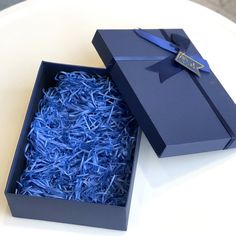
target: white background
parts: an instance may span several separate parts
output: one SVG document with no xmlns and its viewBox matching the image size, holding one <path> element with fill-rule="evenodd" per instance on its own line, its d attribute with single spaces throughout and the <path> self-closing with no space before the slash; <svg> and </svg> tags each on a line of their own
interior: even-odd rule
<svg viewBox="0 0 236 236">
<path fill-rule="evenodd" d="M 30 0 L 0 12 L 0 191 L 0 233 L 17 235 L 146 235 L 170 236 L 177 235 L 185 236 L 214 235 L 236 236 L 236 150 L 230 150 L 160 159 L 158 159 L 143 134 L 131 206 L 128 231 L 124 232 L 72 225 L 14 218 L 10 214 L 3 192 L 17 142 L 32 89 L 41 60 L 45 60 L 78 65 L 103 66 L 101 61 L 92 44 L 91 40 L 97 28 L 183 28 L 187 33 L 204 57 L 210 62 L 210 66 L 232 97 L 236 102 L 236 25 L 225 18 L 201 6 L 189 1 L 181 0 L 146 1 L 100 0 L 95 1 L 89 0 Z"/>
</svg>

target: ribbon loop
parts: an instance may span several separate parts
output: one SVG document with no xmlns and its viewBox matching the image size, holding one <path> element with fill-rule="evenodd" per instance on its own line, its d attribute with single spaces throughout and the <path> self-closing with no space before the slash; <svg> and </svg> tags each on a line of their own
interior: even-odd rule
<svg viewBox="0 0 236 236">
<path fill-rule="evenodd" d="M 171 34 L 171 41 L 175 43 L 178 47 L 179 45 L 179 49 L 182 51 L 186 51 L 188 48 L 190 44 L 190 40 L 187 38 L 177 34 Z"/>
</svg>

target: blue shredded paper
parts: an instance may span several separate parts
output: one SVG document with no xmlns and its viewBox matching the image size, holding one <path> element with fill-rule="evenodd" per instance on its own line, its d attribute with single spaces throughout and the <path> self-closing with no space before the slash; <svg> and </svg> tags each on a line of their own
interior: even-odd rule
<svg viewBox="0 0 236 236">
<path fill-rule="evenodd" d="M 58 82 L 57 86 L 44 91 L 44 95 L 39 104 L 39 108 L 31 124 L 31 128 L 28 137 L 28 142 L 25 149 L 26 167 L 20 178 L 16 192 L 18 194 L 46 197 L 51 197 L 85 202 L 89 202 L 124 206 L 126 203 L 132 168 L 137 129 L 137 123 L 124 102 L 112 81 L 107 77 L 88 73 L 81 71 L 68 73 L 66 72 L 59 72 L 55 78 Z"/>
</svg>

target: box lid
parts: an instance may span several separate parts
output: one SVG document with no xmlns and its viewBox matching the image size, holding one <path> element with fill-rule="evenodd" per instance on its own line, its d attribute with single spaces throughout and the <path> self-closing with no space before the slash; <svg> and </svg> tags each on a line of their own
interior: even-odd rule
<svg viewBox="0 0 236 236">
<path fill-rule="evenodd" d="M 224 149 L 232 147 L 236 147 L 235 137 L 236 129 L 236 108 L 235 104 L 215 76 L 212 71 L 208 73 L 202 71 L 199 77 L 195 75 L 187 69 L 177 64 L 173 59 L 173 53 L 158 46 L 142 38 L 133 30 L 97 30 L 92 42 L 108 69 L 111 76 L 148 139 L 156 153 L 161 157 Z M 179 35 L 187 39 L 189 39 L 182 29 L 175 29 L 161 30 L 145 30 L 145 31 L 164 40 L 170 41 L 172 34 Z M 185 54 L 201 57 L 191 40 Z M 177 73 L 170 75 L 173 66 Z M 169 74 L 163 81 L 162 74 Z M 167 64 L 165 60 L 169 61 Z"/>
</svg>

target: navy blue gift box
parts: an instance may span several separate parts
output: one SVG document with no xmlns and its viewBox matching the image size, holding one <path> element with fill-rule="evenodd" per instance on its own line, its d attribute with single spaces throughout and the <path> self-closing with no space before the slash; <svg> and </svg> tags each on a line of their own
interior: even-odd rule
<svg viewBox="0 0 236 236">
<path fill-rule="evenodd" d="M 69 72 L 78 71 L 83 71 L 89 73 L 95 73 L 101 75 L 107 75 L 107 70 L 103 69 L 87 67 L 59 64 L 46 62 L 42 62 L 38 74 L 32 94 L 21 133 L 18 143 L 6 186 L 5 193 L 12 215 L 18 217 L 28 218 L 76 224 L 92 226 L 107 228 L 111 229 L 126 230 L 127 226 L 130 207 L 135 174 L 140 141 L 141 133 L 139 129 L 136 140 L 136 147 L 133 154 L 133 164 L 132 171 L 127 199 L 125 206 L 108 205 L 92 203 L 87 203 L 74 200 L 67 200 L 49 197 L 41 197 L 15 194 L 17 183 L 26 166 L 26 160 L 24 155 L 25 147 L 27 143 L 27 136 L 29 132 L 31 123 L 38 109 L 39 102 L 43 95 L 43 89 L 55 86 L 57 82 L 54 78 L 59 71 L 65 71 Z"/>
<path fill-rule="evenodd" d="M 163 157 L 224 149 L 236 147 L 235 135 L 236 133 L 236 108 L 235 104 L 208 66 L 182 29 L 172 29 L 162 30 L 97 30 L 92 42 L 109 71 L 111 76 L 152 146 L 158 156 Z M 194 58 L 186 62 L 190 65 L 202 67 L 197 64 L 196 60 L 205 63 L 206 71 L 200 71 L 198 76 L 183 66 L 179 65 L 172 54 L 179 51 Z M 183 59 L 187 59 L 180 56 Z"/>
<path fill-rule="evenodd" d="M 15 194 L 17 183 L 26 165 L 24 151 L 27 141 L 27 135 L 39 102 L 43 95 L 42 90 L 54 86 L 56 82 L 52 79 L 60 70 L 69 72 L 81 70 L 88 72 L 92 72 L 109 75 L 116 85 L 158 156 L 162 157 L 224 149 L 236 147 L 235 135 L 236 131 L 236 106 L 215 76 L 212 71 L 202 71 L 202 62 L 207 69 L 207 65 L 182 29 L 169 29 L 167 30 L 150 30 L 144 31 L 151 34 L 151 38 L 161 43 L 157 45 L 141 36 L 134 30 L 98 30 L 93 38 L 93 42 L 107 69 L 82 67 L 45 62 L 41 64 L 35 84 L 11 168 L 5 191 L 6 197 L 13 216 L 101 227 L 113 229 L 126 230 L 127 226 L 140 140 L 140 131 L 138 131 L 133 161 L 133 165 L 127 201 L 125 206 L 106 205 L 53 198 L 28 196 Z M 178 58 L 164 47 L 169 47 L 178 52 L 177 46 L 182 44 L 179 51 L 185 55 L 178 54 L 179 59 L 188 59 L 177 62 Z M 199 76 L 193 73 L 199 71 Z"/>
</svg>

